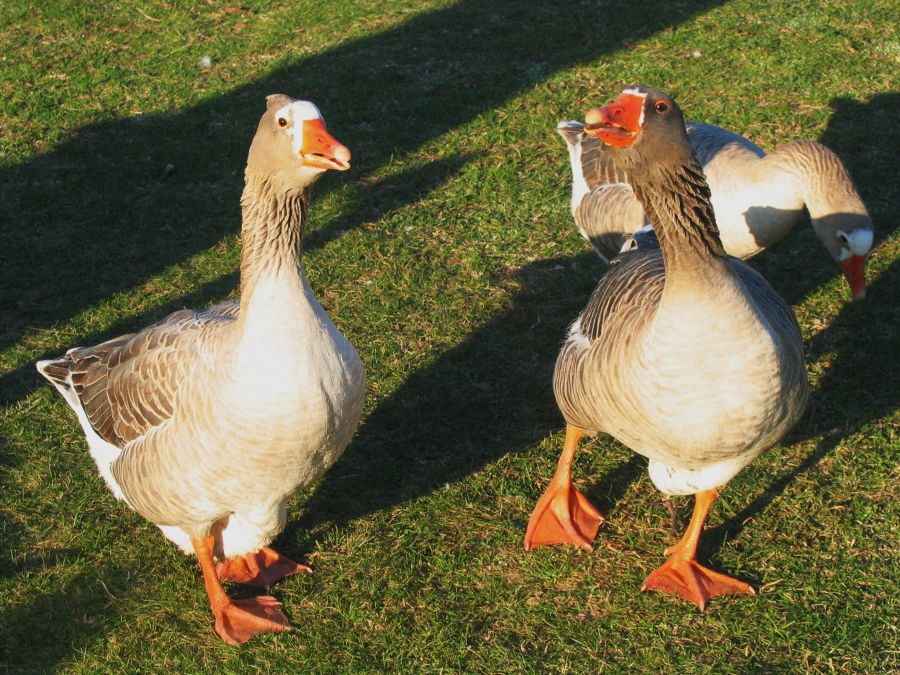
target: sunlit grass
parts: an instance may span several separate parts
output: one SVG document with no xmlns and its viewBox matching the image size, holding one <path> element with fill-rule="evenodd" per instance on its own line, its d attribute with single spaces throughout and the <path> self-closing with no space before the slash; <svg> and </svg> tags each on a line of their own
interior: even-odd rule
<svg viewBox="0 0 900 675">
<path fill-rule="evenodd" d="M 229 2 L 199 3 L 3 3 L 0 10 L 0 396 L 0 660 L 10 672 L 543 672 L 876 672 L 897 669 L 898 501 L 898 289 L 896 73 L 899 55 L 895 9 L 890 2 L 726 3 Z M 689 117 L 736 129 L 767 149 L 796 137 L 823 141 L 845 161 L 875 219 L 877 247 L 871 259 L 869 299 L 850 305 L 845 283 L 806 223 L 753 263 L 793 305 L 806 341 L 813 403 L 795 430 L 730 484 L 713 510 L 701 552 L 710 565 L 753 583 L 758 597 L 715 599 L 704 615 L 674 598 L 638 592 L 670 541 L 668 518 L 639 458 L 606 437 L 586 443 L 576 462 L 576 480 L 607 516 L 592 553 L 561 547 L 525 553 L 520 544 L 529 512 L 550 476 L 562 442 L 562 424 L 550 390 L 550 372 L 567 325 L 583 307 L 602 267 L 576 232 L 568 212 L 569 164 L 553 126 L 611 98 L 633 81 L 674 93 Z M 364 358 L 369 382 L 366 416 L 347 454 L 320 483 L 296 498 L 278 548 L 316 569 L 274 587 L 295 630 L 256 638 L 238 651 L 216 638 L 196 562 L 167 545 L 155 528 L 113 500 L 96 474 L 73 415 L 33 370 L 33 361 L 141 327 L 170 311 L 233 297 L 237 285 L 239 198 L 246 152 L 267 94 L 278 91 L 318 102 L 333 133 L 354 151 L 354 169 L 317 185 L 303 260 L 319 299 Z"/>
</svg>

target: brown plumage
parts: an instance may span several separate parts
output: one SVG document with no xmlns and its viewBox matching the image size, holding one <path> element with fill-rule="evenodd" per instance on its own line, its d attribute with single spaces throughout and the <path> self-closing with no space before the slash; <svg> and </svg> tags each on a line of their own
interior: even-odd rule
<svg viewBox="0 0 900 675">
<path fill-rule="evenodd" d="M 608 155 L 628 177 L 632 189 L 655 228 L 659 246 L 644 244 L 615 258 L 570 332 L 557 361 L 553 382 L 557 402 L 567 422 L 567 440 L 556 475 L 534 511 L 525 537 L 526 548 L 552 543 L 574 543 L 588 548 L 602 517 L 571 484 L 571 463 L 581 434 L 606 432 L 650 460 L 650 476 L 665 494 L 697 494 L 698 518 L 670 560 L 644 586 L 674 592 L 703 608 L 710 597 L 720 594 L 753 592 L 747 585 L 702 568 L 692 559 L 700 524 L 716 490 L 785 434 L 802 413 L 808 393 L 800 332 L 790 309 L 761 276 L 737 258 L 728 256 L 722 246 L 703 173 L 691 149 L 680 110 L 671 98 L 649 87 L 631 87 L 612 105 L 590 113 L 588 130 L 610 145 Z"/>
<path fill-rule="evenodd" d="M 742 136 L 713 125 L 689 122 L 686 126 L 691 146 L 708 180 L 722 243 L 729 254 L 746 259 L 777 243 L 800 221 L 806 206 L 817 235 L 846 277 L 855 298 L 865 295 L 864 263 L 874 240 L 872 221 L 844 165 L 834 152 L 819 143 L 807 141 L 795 141 L 780 146 L 768 154 Z M 583 122 L 559 122 L 557 130 L 567 144 L 572 174 L 571 210 L 578 229 L 604 260 L 612 259 L 620 250 L 627 236 L 654 220 L 647 215 L 628 181 L 627 172 L 615 165 L 610 153 L 600 140 L 585 133 Z"/>
<path fill-rule="evenodd" d="M 275 94 L 269 98 L 249 152 L 242 206 L 241 296 L 239 302 L 228 302 L 200 311 L 182 310 L 139 332 L 110 340 L 94 347 L 72 349 L 58 359 L 38 363 L 38 369 L 57 388 L 79 418 L 98 469 L 114 494 L 150 521 L 183 550 L 197 553 L 220 637 L 237 645 L 260 632 L 285 630 L 286 619 L 270 596 L 234 601 L 223 592 L 218 578 L 264 586 L 306 568 L 268 549 L 268 543 L 285 527 L 287 499 L 331 467 L 349 442 L 362 412 L 365 374 L 357 352 L 333 324 L 313 294 L 301 265 L 301 244 L 311 185 L 327 169 L 347 170 L 351 153 L 328 134 L 318 109 L 310 103 Z"/>
</svg>

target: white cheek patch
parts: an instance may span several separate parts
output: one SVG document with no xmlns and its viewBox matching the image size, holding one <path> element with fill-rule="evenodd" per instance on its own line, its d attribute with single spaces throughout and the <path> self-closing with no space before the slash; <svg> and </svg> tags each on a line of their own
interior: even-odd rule
<svg viewBox="0 0 900 675">
<path fill-rule="evenodd" d="M 841 262 L 853 255 L 867 255 L 871 249 L 873 241 L 874 233 L 872 229 L 865 228 L 854 230 L 848 234 L 839 229 L 836 234 L 847 243 L 847 247 L 842 247 L 838 257 Z"/>
<path fill-rule="evenodd" d="M 295 154 L 299 154 L 303 144 L 303 122 L 318 119 L 323 119 L 321 113 L 315 104 L 308 101 L 298 100 L 284 106 L 276 111 L 275 116 L 276 120 L 282 118 L 287 119 L 288 125 L 285 130 L 292 140 L 292 148 Z"/>
<path fill-rule="evenodd" d="M 640 98 L 642 102 L 641 105 L 641 111 L 638 123 L 639 128 L 643 127 L 645 115 L 645 105 L 647 94 L 647 92 L 643 92 L 639 89 L 635 87 L 630 87 L 623 90 L 623 94 L 628 94 Z"/>
</svg>

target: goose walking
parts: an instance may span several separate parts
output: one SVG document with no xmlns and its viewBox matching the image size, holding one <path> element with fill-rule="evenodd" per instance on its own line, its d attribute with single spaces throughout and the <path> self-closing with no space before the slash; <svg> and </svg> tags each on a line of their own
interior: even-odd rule
<svg viewBox="0 0 900 675">
<path fill-rule="evenodd" d="M 872 220 L 845 167 L 835 153 L 820 143 L 797 141 L 782 145 L 769 154 L 742 136 L 713 125 L 697 123 L 687 123 L 688 138 L 707 179 L 722 244 L 729 254 L 746 260 L 783 239 L 800 220 L 805 205 L 817 236 L 841 269 L 855 300 L 865 297 L 865 264 L 873 242 Z M 612 259 L 619 251 L 625 238 L 647 222 L 642 206 L 628 182 L 626 172 L 615 165 L 602 142 L 585 131 L 583 122 L 565 121 L 558 124 L 557 131 L 566 142 L 572 171 L 571 211 L 581 234 L 604 260 Z"/>
<path fill-rule="evenodd" d="M 141 331 L 86 348 L 74 348 L 58 359 L 41 361 L 36 366 L 75 411 L 101 475 L 116 496 L 160 528 L 165 536 L 187 553 L 197 554 L 218 633 L 229 644 L 241 644 L 258 633 L 285 631 L 288 622 L 271 595 L 235 601 L 225 594 L 220 579 L 266 587 L 285 576 L 310 569 L 282 556 L 267 546 L 286 524 L 286 503 L 293 493 L 323 474 L 344 451 L 360 419 L 364 394 L 364 370 L 356 350 L 337 329 L 314 296 L 301 264 L 301 242 L 312 183 L 327 170 L 348 170 L 351 152 L 329 134 L 317 106 L 309 102 L 272 94 L 250 147 L 242 199 L 242 247 L 239 302 L 227 302 L 202 311 L 181 310 Z"/>
<path fill-rule="evenodd" d="M 628 87 L 613 104 L 588 112 L 585 131 L 605 143 L 616 170 L 626 173 L 634 194 L 655 227 L 659 245 L 640 245 L 615 259 L 571 329 L 557 360 L 553 382 L 556 399 L 566 422 L 566 439 L 555 476 L 531 515 L 524 542 L 526 550 L 545 544 L 570 543 L 589 549 L 603 517 L 571 483 L 571 464 L 581 436 L 605 432 L 649 459 L 649 475 L 658 489 L 668 495 L 695 495 L 694 515 L 682 540 L 668 550 L 668 560 L 648 577 L 642 588 L 674 593 L 704 609 L 710 597 L 728 593 L 753 593 L 749 585 L 698 565 L 694 552 L 709 508 L 720 488 L 789 430 L 803 412 L 808 393 L 800 332 L 791 310 L 758 273 L 723 250 L 706 182 L 690 144 L 680 109 L 668 95 L 647 86 Z"/>
</svg>

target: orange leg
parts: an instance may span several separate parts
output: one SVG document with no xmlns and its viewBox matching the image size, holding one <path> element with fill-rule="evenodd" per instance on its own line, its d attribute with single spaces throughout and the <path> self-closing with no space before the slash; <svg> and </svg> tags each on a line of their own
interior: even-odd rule
<svg viewBox="0 0 900 675">
<path fill-rule="evenodd" d="M 240 645 L 259 633 L 270 632 L 279 632 L 288 630 L 287 619 L 278 608 L 280 604 L 272 596 L 263 596 L 242 600 L 234 600 L 225 593 L 217 577 L 213 557 L 214 535 L 203 538 L 192 538 L 192 542 L 202 570 L 206 589 L 216 624 L 216 631 L 225 642 L 234 645 Z"/>
<path fill-rule="evenodd" d="M 573 486 L 571 479 L 571 466 L 580 439 L 584 431 L 567 424 L 565 442 L 556 471 L 547 489 L 538 502 L 531 515 L 524 540 L 524 548 L 528 551 L 541 545 L 569 543 L 591 550 L 591 543 L 603 521 L 603 517 L 584 495 Z"/>
<path fill-rule="evenodd" d="M 641 590 L 654 590 L 674 594 L 697 605 L 700 611 L 704 610 L 710 598 L 726 594 L 754 594 L 754 590 L 746 583 L 703 567 L 696 562 L 695 555 L 700 535 L 709 509 L 717 494 L 717 489 L 695 494 L 695 505 L 691 520 L 685 533 L 679 542 L 665 551 L 669 558 L 645 580 Z"/>
<path fill-rule="evenodd" d="M 270 547 L 264 547 L 260 550 L 244 556 L 230 559 L 221 562 L 215 567 L 219 579 L 261 587 L 268 587 L 287 576 L 301 572 L 313 572 L 310 568 L 281 555 Z"/>
</svg>

